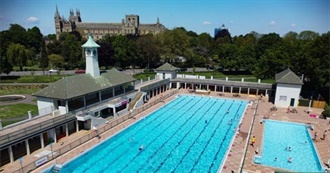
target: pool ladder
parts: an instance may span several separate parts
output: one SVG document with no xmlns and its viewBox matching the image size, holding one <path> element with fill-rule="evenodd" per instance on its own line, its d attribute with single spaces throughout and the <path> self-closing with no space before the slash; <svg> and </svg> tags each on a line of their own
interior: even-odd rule
<svg viewBox="0 0 330 173">
<path fill-rule="evenodd" d="M 52 169 L 51 172 L 52 173 L 58 173 L 62 167 L 62 165 L 56 164 L 55 164 Z"/>
</svg>

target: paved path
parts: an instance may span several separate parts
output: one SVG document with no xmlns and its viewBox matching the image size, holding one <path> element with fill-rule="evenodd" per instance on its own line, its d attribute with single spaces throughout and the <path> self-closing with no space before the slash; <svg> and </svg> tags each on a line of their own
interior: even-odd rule
<svg viewBox="0 0 330 173">
<path fill-rule="evenodd" d="M 37 98 L 31 95 L 25 94 L 11 94 L 14 95 L 24 95 L 25 97 L 25 99 L 18 101 L 1 102 L 0 101 L 0 106 L 10 105 L 19 104 L 17 103 L 22 103 L 34 105 L 37 105 L 37 102 L 33 100 Z"/>
<path fill-rule="evenodd" d="M 320 135 L 326 129 L 330 129 L 329 120 L 311 118 L 304 111 L 305 107 L 297 107 L 298 113 L 292 114 L 286 114 L 286 108 L 278 109 L 278 111 L 269 114 L 269 109 L 274 105 L 265 99 L 258 102 L 259 103 L 251 133 L 249 134 L 255 110 L 256 104 L 247 107 L 246 113 L 243 118 L 241 127 L 239 133 L 237 133 L 227 155 L 221 172 L 228 173 L 238 172 L 243 169 L 243 172 L 254 173 L 274 172 L 276 169 L 259 165 L 253 163 L 253 157 L 257 148 L 259 148 L 259 152 L 262 153 L 262 146 L 263 124 L 260 124 L 260 118 L 267 117 L 276 120 L 297 122 L 304 123 L 314 123 L 315 127 L 314 131 L 317 131 Z M 162 106 L 164 103 L 158 103 L 147 110 L 137 115 L 135 119 L 130 119 L 111 129 L 101 134 L 101 139 L 95 138 L 89 141 L 61 156 L 57 158 L 56 163 L 63 164 L 69 161 L 74 157 L 112 136 L 133 123 L 141 117 L 145 116 Z M 324 163 L 330 155 L 330 136 L 326 140 L 316 139 L 315 144 L 324 166 Z M 94 132 L 91 130 L 89 131 L 80 131 L 58 141 L 60 142 L 54 144 L 53 149 L 56 150 L 67 145 L 80 138 Z M 49 145 L 46 148 L 38 150 L 31 154 L 23 157 L 23 166 L 38 159 L 34 155 L 46 150 L 50 150 Z M 13 172 L 20 166 L 17 160 L 14 162 L 3 167 L 4 172 Z M 40 172 L 51 165 L 55 164 L 55 161 L 50 161 L 32 172 Z M 255 147 L 249 146 L 250 135 L 256 136 L 256 140 Z M 258 97 L 243 95 L 238 99 L 252 100 L 256 101 Z M 232 94 L 226 92 L 224 98 L 231 98 Z M 216 92 L 211 92 L 210 96 L 215 97 L 219 97 Z M 313 113 L 319 114 L 322 110 L 315 109 Z M 175 95 L 165 100 L 167 102 L 175 98 Z M 187 90 L 180 90 L 180 93 L 188 93 Z M 152 97 L 151 100 L 156 99 L 161 96 Z"/>
</svg>

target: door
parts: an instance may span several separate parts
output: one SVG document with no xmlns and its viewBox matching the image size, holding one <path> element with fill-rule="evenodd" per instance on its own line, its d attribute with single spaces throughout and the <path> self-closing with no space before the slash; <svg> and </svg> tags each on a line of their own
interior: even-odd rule
<svg viewBox="0 0 330 173">
<path fill-rule="evenodd" d="M 292 98 L 291 97 L 290 106 L 294 106 L 295 100 L 296 99 Z"/>
</svg>

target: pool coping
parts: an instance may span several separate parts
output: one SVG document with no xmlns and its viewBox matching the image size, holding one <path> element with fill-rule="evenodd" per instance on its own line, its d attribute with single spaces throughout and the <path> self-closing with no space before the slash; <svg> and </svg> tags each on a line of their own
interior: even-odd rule
<svg viewBox="0 0 330 173">
<path fill-rule="evenodd" d="M 323 172 L 327 170 L 322 164 L 321 159 L 319 155 L 319 153 L 316 146 L 315 145 L 313 141 L 313 139 L 309 130 L 308 129 L 307 124 L 296 122 L 284 121 L 269 119 L 264 119 L 263 121 L 266 123 L 268 121 L 278 122 L 279 123 L 294 124 L 302 126 L 304 126 L 311 141 L 311 143 L 314 149 L 314 151 L 317 157 L 317 163 L 320 165 L 318 165 L 322 170 Z M 254 162 L 254 157 L 252 160 L 253 164 L 260 165 L 265 167 L 269 167 L 275 169 L 279 169 L 291 172 L 296 172 L 295 170 L 285 169 L 287 168 L 275 167 L 267 165 L 259 164 L 258 164 Z M 262 149 L 263 147 L 265 138 L 263 137 L 262 140 Z M 263 128 L 263 135 L 264 137 L 265 132 L 265 128 Z M 253 156 L 263 156 L 260 154 L 256 154 Z"/>
<path fill-rule="evenodd" d="M 235 140 L 235 138 L 238 134 L 238 130 L 239 130 L 238 126 L 241 124 L 249 106 L 253 106 L 245 99 L 230 98 L 214 97 L 207 95 L 186 94 L 182 94 L 178 93 L 174 95 L 173 94 L 174 98 L 173 99 L 157 108 L 153 110 L 144 116 L 139 118 L 138 121 L 134 122 L 122 129 L 109 136 L 102 141 L 82 152 L 72 158 L 63 164 L 52 164 L 44 169 L 43 168 L 42 173 L 48 173 L 44 171 L 49 171 L 56 165 L 61 165 L 59 166 L 64 167 L 68 164 L 69 164 L 81 156 L 87 153 L 106 142 L 128 128 L 129 128 L 145 118 L 162 108 L 166 105 L 172 102 L 177 98 L 181 96 L 194 96 L 203 98 L 205 97 L 217 99 L 228 100 L 242 101 L 247 102 L 244 104 L 246 104 L 243 112 L 242 112 L 240 120 L 235 128 L 235 131 L 227 148 L 223 158 L 218 167 L 217 172 L 221 172 L 226 161 L 227 161 L 228 155 L 230 151 Z M 244 157 L 242 157 L 242 161 L 240 162 L 243 162 Z M 68 153 L 64 154 L 65 155 Z"/>
</svg>

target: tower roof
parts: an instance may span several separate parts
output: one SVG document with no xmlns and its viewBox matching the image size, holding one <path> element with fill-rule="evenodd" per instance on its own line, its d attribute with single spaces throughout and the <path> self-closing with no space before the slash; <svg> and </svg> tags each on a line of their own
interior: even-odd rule
<svg viewBox="0 0 330 173">
<path fill-rule="evenodd" d="M 100 47 L 93 39 L 92 35 L 90 34 L 89 33 L 89 37 L 87 42 L 83 45 L 81 46 L 84 48 L 91 48 Z"/>
</svg>

